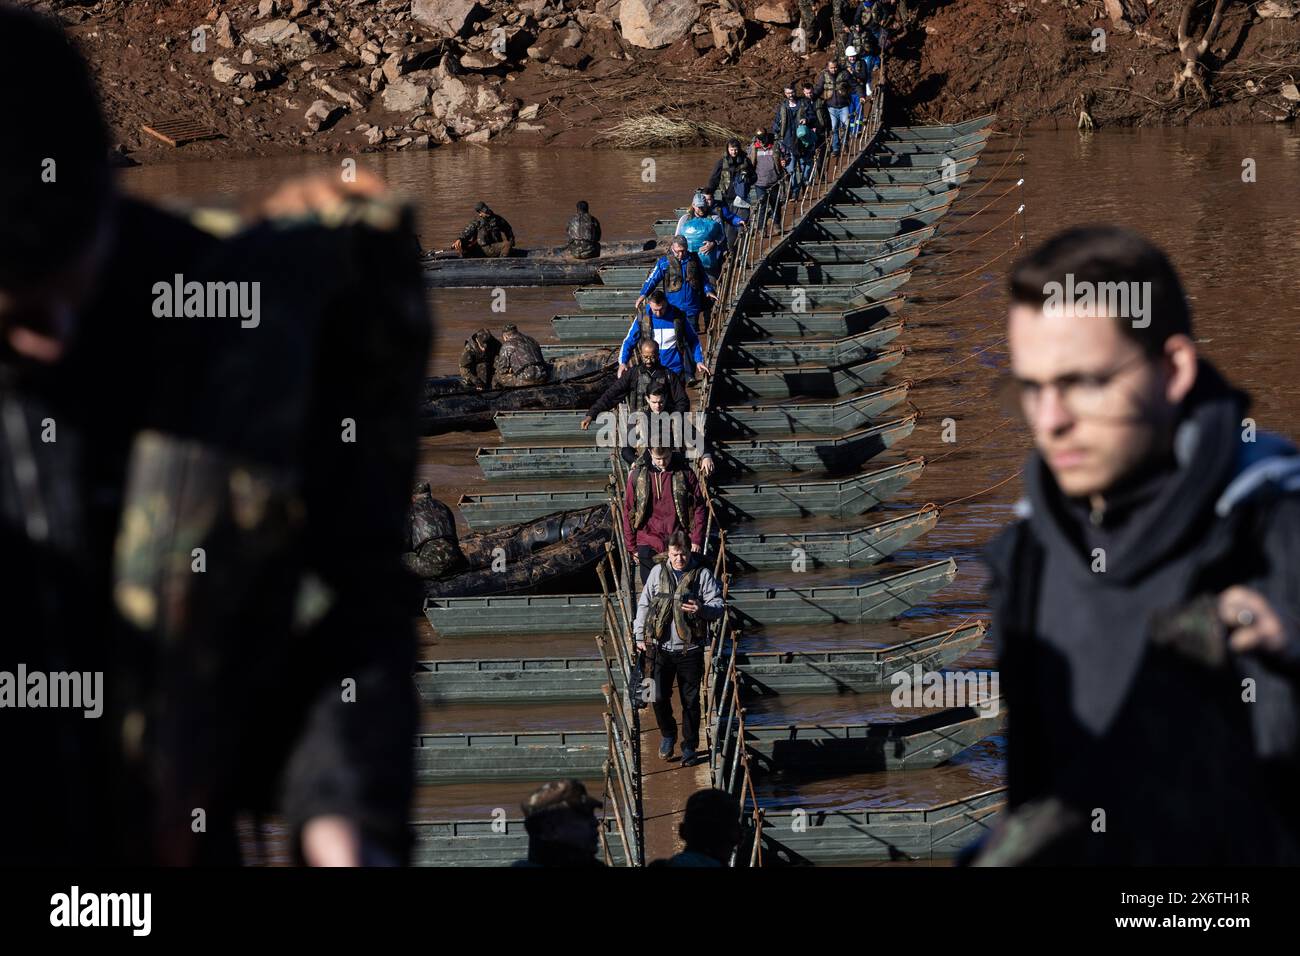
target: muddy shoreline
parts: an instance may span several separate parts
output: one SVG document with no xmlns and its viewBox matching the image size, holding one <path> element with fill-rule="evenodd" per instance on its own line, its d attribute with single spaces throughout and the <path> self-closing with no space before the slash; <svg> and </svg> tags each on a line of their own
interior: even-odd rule
<svg viewBox="0 0 1300 956">
<path fill-rule="evenodd" d="M 61 19 L 99 78 L 105 108 L 122 163 L 177 163 L 219 158 L 423 150 L 467 143 L 490 149 L 502 146 L 593 148 L 615 124 L 647 115 L 707 121 L 744 135 L 768 124 L 783 82 L 817 76 L 832 47 L 829 3 L 815 3 L 818 29 L 807 52 L 794 52 L 799 5 L 793 0 L 629 0 L 629 10 L 653 6 L 656 36 L 643 37 L 617 0 L 247 0 L 235 4 L 210 0 L 28 0 Z M 1096 127 L 1293 123 L 1300 110 L 1300 4 L 1289 0 L 1230 6 L 1205 58 L 1207 98 L 1189 87 L 1173 92 L 1182 62 L 1176 44 L 1182 0 L 1155 0 L 1138 23 L 1112 19 L 1104 5 L 1073 0 L 958 0 L 941 6 L 913 1 L 914 11 L 889 52 L 890 124 L 950 122 L 995 111 L 1002 129 L 1074 129 L 1085 115 Z M 215 137 L 170 147 L 141 129 L 170 120 L 192 121 L 211 130 Z M 679 38 L 666 26 L 678 8 L 686 10 Z M 705 144 L 698 137 L 648 150 Z"/>
</svg>

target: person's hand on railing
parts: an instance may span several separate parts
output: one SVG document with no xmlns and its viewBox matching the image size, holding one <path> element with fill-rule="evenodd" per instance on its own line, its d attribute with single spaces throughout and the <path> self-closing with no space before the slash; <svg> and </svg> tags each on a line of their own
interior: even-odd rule
<svg viewBox="0 0 1300 956">
<path fill-rule="evenodd" d="M 628 370 L 628 364 L 620 362 L 618 365 L 617 371 L 616 378 L 621 378 L 623 374 Z"/>
<path fill-rule="evenodd" d="M 696 365 L 696 369 L 704 375 L 707 376 L 712 374 L 711 370 L 707 363 L 703 362 L 698 362 Z"/>
<path fill-rule="evenodd" d="M 640 295 L 635 302 L 634 306 L 634 310 L 639 311 L 645 303 L 646 299 L 645 295 Z"/>
</svg>

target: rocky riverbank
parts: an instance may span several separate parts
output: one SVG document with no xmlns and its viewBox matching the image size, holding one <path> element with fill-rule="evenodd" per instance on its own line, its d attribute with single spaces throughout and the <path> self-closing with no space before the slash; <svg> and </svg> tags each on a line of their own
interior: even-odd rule
<svg viewBox="0 0 1300 956">
<path fill-rule="evenodd" d="M 106 109 L 122 154 L 140 162 L 236 155 L 432 148 L 449 143 L 585 146 L 614 124 L 648 114 L 704 119 L 745 133 L 767 123 L 783 82 L 820 71 L 831 43 L 831 3 L 812 1 L 817 16 L 810 44 L 800 50 L 797 0 L 245 0 L 233 4 L 216 0 L 43 0 L 27 4 L 61 17 L 100 78 Z M 913 0 L 889 63 L 895 120 L 945 121 L 996 110 L 1004 127 L 1092 124 L 1286 122 L 1300 113 L 1300 4 L 1295 0 L 1229 3 L 1204 56 L 1205 91 L 1176 82 L 1183 63 L 1177 43 L 1183 0 L 955 0 L 945 5 Z M 148 136 L 140 128 L 169 120 L 198 121 L 217 136 L 174 149 Z M 1209 1 L 1191 18 L 1192 33 L 1209 18 Z"/>
</svg>

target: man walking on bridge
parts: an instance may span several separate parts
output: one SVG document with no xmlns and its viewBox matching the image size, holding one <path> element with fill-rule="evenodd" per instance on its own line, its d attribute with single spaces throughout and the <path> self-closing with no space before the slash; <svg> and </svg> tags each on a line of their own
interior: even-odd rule
<svg viewBox="0 0 1300 956">
<path fill-rule="evenodd" d="M 634 633 L 638 651 L 650 650 L 653 656 L 654 710 L 662 737 L 659 755 L 663 760 L 671 759 L 679 729 L 672 710 L 671 695 L 675 680 L 682 708 L 681 733 L 681 757 L 683 766 L 693 763 L 697 755 L 700 718 L 700 692 L 703 675 L 703 649 L 708 640 L 708 624 L 721 618 L 725 610 L 721 589 L 717 580 L 692 549 L 686 534 L 678 529 L 669 537 L 667 554 L 658 557 L 639 598 Z"/>
</svg>

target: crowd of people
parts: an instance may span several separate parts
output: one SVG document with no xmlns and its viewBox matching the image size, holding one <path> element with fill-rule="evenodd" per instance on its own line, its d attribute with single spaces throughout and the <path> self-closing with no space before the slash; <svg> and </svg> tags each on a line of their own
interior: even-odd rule
<svg viewBox="0 0 1300 956">
<path fill-rule="evenodd" d="M 246 210 L 242 231 L 227 237 L 120 194 L 107 161 L 109 139 L 88 69 L 51 20 L 0 4 L 0 103 L 18 136 L 0 154 L 0 589 L 7 618 L 0 673 L 101 675 L 105 696 L 74 710 L 0 698 L 3 751 L 19 773 L 0 790 L 0 859 L 9 864 L 221 865 L 240 861 L 240 820 L 281 815 L 294 861 L 320 865 L 400 864 L 410 857 L 415 585 L 401 565 L 430 329 L 410 218 L 373 177 L 294 180 Z M 1034 438 L 1020 516 L 989 549 L 994 636 L 1010 717 L 1007 735 L 1009 813 L 972 858 L 997 863 L 1292 863 L 1300 861 L 1300 585 L 1300 455 L 1289 441 L 1254 429 L 1247 398 L 1199 352 L 1188 298 L 1166 254 L 1130 229 L 1091 226 L 1054 235 L 1015 265 L 1010 275 L 1008 398 Z M 788 87 L 781 108 L 748 155 L 732 142 L 645 286 L 621 357 L 619 381 L 587 411 L 587 423 L 622 400 L 647 411 L 689 411 L 686 375 L 709 374 L 697 335 L 727 247 L 788 166 L 777 143 L 813 123 L 833 137 L 854 122 L 852 65 L 829 67 L 817 82 Z M 703 554 L 702 487 L 678 448 L 630 449 L 624 539 L 640 580 L 633 640 L 649 656 L 663 759 L 697 760 L 703 643 L 726 606 Z M 595 864 L 599 805 L 575 782 L 545 785 L 524 803 L 532 866 Z M 156 279 L 178 275 L 212 286 L 234 275 L 262 284 L 258 333 L 222 317 L 163 318 L 153 309 Z M 726 865 L 740 838 L 736 798 L 710 789 L 690 798 L 681 832 L 687 848 L 662 865 Z M 469 380 L 501 373 L 524 385 L 539 373 L 537 344 L 509 328 L 501 344 L 482 339 L 464 367 Z M 1081 283 L 1151 289 L 1148 315 L 1051 305 L 1048 290 Z M 484 205 L 464 243 L 509 254 L 514 232 Z M 569 236 L 581 253 L 599 244 L 599 227 L 581 220 Z M 31 75 L 46 77 L 40 99 L 27 90 Z"/>
</svg>

